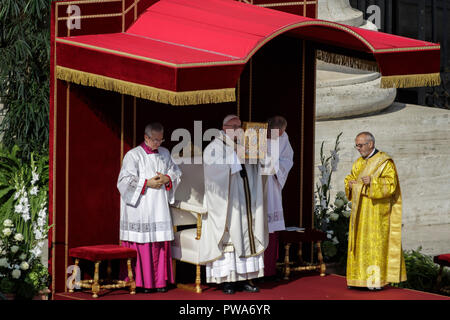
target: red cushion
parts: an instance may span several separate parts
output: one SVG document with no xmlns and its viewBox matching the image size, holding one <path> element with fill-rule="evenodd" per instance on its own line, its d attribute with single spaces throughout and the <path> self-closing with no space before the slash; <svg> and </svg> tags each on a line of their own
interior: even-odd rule
<svg viewBox="0 0 450 320">
<path fill-rule="evenodd" d="M 119 245 L 95 245 L 93 246 L 89 246 L 79 247 L 73 248 L 69 250 L 69 255 L 72 257 L 84 259 L 92 261 L 107 260 L 117 259 L 134 258 L 137 256 L 136 250 L 130 248 L 126 248 Z"/>
<path fill-rule="evenodd" d="M 441 254 L 443 255 L 435 256 L 434 258 L 434 262 L 439 264 L 442 265 L 446 266 L 450 266 L 450 254 Z"/>
</svg>

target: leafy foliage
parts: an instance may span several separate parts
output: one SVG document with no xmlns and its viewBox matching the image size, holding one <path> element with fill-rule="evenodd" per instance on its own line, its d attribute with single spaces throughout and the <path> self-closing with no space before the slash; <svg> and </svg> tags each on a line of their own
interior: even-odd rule
<svg viewBox="0 0 450 320">
<path fill-rule="evenodd" d="M 391 284 L 394 286 L 402 288 L 406 288 L 423 291 L 442 294 L 442 292 L 436 292 L 436 284 L 439 271 L 439 266 L 433 262 L 433 260 L 431 256 L 421 253 L 422 247 L 420 247 L 416 250 L 404 251 L 404 255 L 407 274 L 407 281 L 397 284 Z M 450 285 L 450 272 L 449 268 L 444 268 L 443 272 L 441 285 L 444 287 Z"/>
<path fill-rule="evenodd" d="M 32 151 L 44 153 L 48 150 L 49 84 L 50 49 L 50 1 L 46 0 L 1 0 L 0 8 L 0 99 L 4 105 L 5 117 L 0 125 L 0 129 L 3 134 L 3 143 L 10 148 L 17 143 L 21 151 L 20 157 L 28 158 Z"/>
</svg>

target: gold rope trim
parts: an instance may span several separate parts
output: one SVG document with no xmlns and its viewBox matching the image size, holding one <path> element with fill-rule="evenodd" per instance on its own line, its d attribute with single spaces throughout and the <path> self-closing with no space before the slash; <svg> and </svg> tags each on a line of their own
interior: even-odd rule
<svg viewBox="0 0 450 320">
<path fill-rule="evenodd" d="M 339 54 L 324 51 L 320 50 L 316 50 L 317 54 L 316 56 L 318 59 L 325 62 L 354 68 L 368 71 L 379 72 L 379 70 L 377 62 L 373 61 L 366 60 L 354 57 L 347 56 Z"/>
<path fill-rule="evenodd" d="M 112 91 L 166 104 L 177 105 L 190 105 L 216 103 L 229 102 L 234 102 L 236 98 L 235 95 L 235 88 L 230 88 L 176 92 L 143 85 L 90 73 L 76 70 L 60 66 L 56 66 L 56 77 L 61 80 Z"/>
<path fill-rule="evenodd" d="M 441 81 L 440 73 L 433 73 L 429 74 L 420 74 L 406 75 L 386 76 L 382 76 L 381 81 L 381 88 L 400 88 L 419 87 L 432 86 L 436 86 L 440 85 Z"/>
</svg>

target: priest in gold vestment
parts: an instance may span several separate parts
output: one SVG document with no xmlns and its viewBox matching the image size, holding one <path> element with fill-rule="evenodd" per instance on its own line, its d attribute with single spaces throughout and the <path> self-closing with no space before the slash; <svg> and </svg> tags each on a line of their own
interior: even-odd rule
<svg viewBox="0 0 450 320">
<path fill-rule="evenodd" d="M 401 226 L 402 204 L 400 187 L 396 167 L 391 157 L 375 148 L 375 140 L 372 134 L 368 132 L 361 132 L 355 139 L 355 147 L 362 156 L 356 160 L 352 167 L 351 174 L 345 178 L 345 188 L 347 197 L 352 203 L 352 207 L 349 230 L 347 268 L 347 287 L 366 287 L 370 289 L 380 289 L 389 283 L 395 283 L 406 281 L 406 271 L 401 242 Z"/>
</svg>

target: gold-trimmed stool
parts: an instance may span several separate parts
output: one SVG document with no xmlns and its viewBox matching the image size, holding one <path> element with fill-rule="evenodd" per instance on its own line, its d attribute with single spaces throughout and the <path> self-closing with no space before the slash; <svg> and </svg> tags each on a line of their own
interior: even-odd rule
<svg viewBox="0 0 450 320">
<path fill-rule="evenodd" d="M 137 257 L 136 249 L 126 248 L 119 245 L 95 245 L 93 246 L 86 246 L 73 248 L 69 250 L 69 254 L 75 261 L 74 276 L 79 269 L 79 263 L 80 259 L 88 260 L 95 263 L 94 279 L 90 280 L 84 280 L 76 281 L 77 276 L 73 277 L 73 282 L 69 288 L 69 292 L 73 292 L 73 287 L 78 287 L 91 289 L 93 294 L 93 298 L 98 298 L 98 294 L 101 289 L 113 289 L 129 287 L 130 294 L 136 294 L 136 286 L 131 267 L 131 261 Z M 111 261 L 116 259 L 127 259 L 128 281 L 118 280 L 111 280 Z M 99 273 L 100 263 L 105 260 L 108 261 L 107 272 L 108 279 L 99 279 Z"/>
<path fill-rule="evenodd" d="M 285 252 L 284 262 L 278 264 L 283 266 L 284 272 L 284 279 L 288 281 L 291 271 L 302 271 L 317 270 L 320 272 L 320 276 L 325 276 L 326 266 L 323 261 L 323 257 L 321 249 L 321 242 L 326 239 L 326 233 L 311 228 L 310 230 L 300 231 L 279 231 L 279 241 L 284 244 Z M 315 243 L 317 250 L 318 264 L 304 265 L 302 255 L 302 242 L 306 242 Z M 290 247 L 292 243 L 298 243 L 299 247 L 298 252 L 298 259 L 297 266 L 291 266 L 295 263 L 290 261 L 289 254 Z"/>
</svg>

